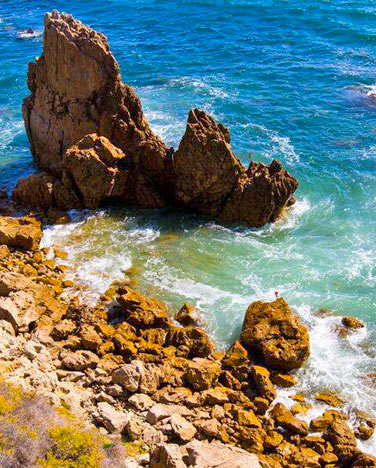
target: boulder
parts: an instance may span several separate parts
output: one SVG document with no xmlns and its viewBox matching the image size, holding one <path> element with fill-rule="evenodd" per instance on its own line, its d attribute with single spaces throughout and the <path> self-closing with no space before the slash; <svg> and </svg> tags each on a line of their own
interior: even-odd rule
<svg viewBox="0 0 376 468">
<path fill-rule="evenodd" d="M 8 297 L 0 297 L 0 318 L 9 322 L 13 327 L 16 333 L 20 331 L 27 331 L 29 326 L 39 318 L 40 311 L 32 294 L 25 290 L 19 290 L 21 291 L 11 292 Z"/>
<path fill-rule="evenodd" d="M 185 442 L 189 442 L 195 435 L 197 431 L 193 424 L 187 421 L 185 418 L 178 414 L 173 414 L 168 421 L 171 426 L 172 432 L 176 438 L 177 437 L 180 441 Z"/>
<path fill-rule="evenodd" d="M 29 250 L 37 250 L 42 236 L 41 224 L 33 218 L 26 217 L 24 218 L 6 217 L 0 216 L 0 244 L 4 244 L 9 247 L 14 247 L 18 249 Z"/>
<path fill-rule="evenodd" d="M 180 445 L 172 444 L 160 444 L 155 446 L 151 454 L 150 463 L 150 468 L 186 468 L 186 465 L 183 461 L 183 454 Z"/>
<path fill-rule="evenodd" d="M 359 468 L 376 467 L 376 457 L 373 456 L 369 454 L 360 454 L 351 466 L 351 468 Z"/>
<path fill-rule="evenodd" d="M 233 190 L 226 203 L 219 217 L 220 221 L 226 224 L 243 223 L 252 227 L 260 227 L 267 223 L 276 221 L 284 209 L 293 199 L 292 195 L 298 187 L 298 182 L 284 169 L 279 161 L 273 160 L 269 166 L 259 163 L 251 162 L 247 170 L 242 172 L 241 176 L 238 178 Z"/>
<path fill-rule="evenodd" d="M 105 427 L 109 433 L 121 433 L 129 421 L 132 416 L 128 413 L 118 410 L 108 403 L 106 402 L 101 402 L 97 404 L 97 410 L 93 417 L 97 423 Z"/>
<path fill-rule="evenodd" d="M 333 446 L 333 450 L 340 462 L 344 465 L 350 463 L 360 455 L 360 451 L 357 447 L 357 442 L 354 434 L 347 422 L 343 419 L 335 418 L 328 426 L 326 430 L 323 434 L 323 438 Z"/>
<path fill-rule="evenodd" d="M 120 290 L 121 294 L 118 298 L 118 301 L 121 307 L 123 316 L 126 321 L 137 328 L 162 328 L 166 327 L 170 324 L 167 307 L 162 303 L 143 295 L 130 287 L 125 287 Z"/>
<path fill-rule="evenodd" d="M 118 64 L 111 53 L 105 36 L 84 25 L 67 14 L 55 11 L 45 15 L 45 27 L 43 39 L 43 54 L 33 63 L 29 63 L 28 76 L 28 84 L 31 94 L 24 100 L 23 114 L 33 156 L 40 168 L 60 178 L 64 152 L 87 135 L 95 132 L 111 140 L 114 145 L 124 151 L 130 159 L 130 170 L 136 176 L 131 178 L 133 187 L 129 192 L 133 202 L 139 205 L 151 207 L 164 205 L 163 196 L 154 188 L 164 183 L 167 173 L 165 169 L 168 150 L 164 143 L 151 130 L 142 111 L 140 102 L 133 89 L 123 83 L 120 76 Z M 148 191 L 142 190 L 147 185 Z"/>
<path fill-rule="evenodd" d="M 191 414 L 190 412 L 185 406 L 181 405 L 169 405 L 158 403 L 152 406 L 148 411 L 146 418 L 147 422 L 153 425 L 160 421 L 170 417 L 174 415 L 178 415 L 182 416 Z"/>
<path fill-rule="evenodd" d="M 78 371 L 82 371 L 87 369 L 91 369 L 96 367 L 100 359 L 93 353 L 90 351 L 79 350 L 75 352 L 63 352 L 61 359 L 62 368 L 63 367 L 69 370 Z"/>
<path fill-rule="evenodd" d="M 289 374 L 284 374 L 277 372 L 273 372 L 270 377 L 271 377 L 271 381 L 276 385 L 284 388 L 288 388 L 292 387 L 297 384 L 297 379 L 295 375 Z"/>
<path fill-rule="evenodd" d="M 122 169 L 130 165 L 130 160 L 120 149 L 115 147 L 106 137 L 99 136 L 96 133 L 87 135 L 74 145 L 70 146 L 64 154 L 62 163 L 63 171 L 63 176 L 62 181 L 69 180 L 69 187 L 74 187 L 77 195 L 85 208 L 96 208 L 111 199 L 120 199 L 126 196 L 128 177 L 127 171 Z"/>
<path fill-rule="evenodd" d="M 115 370 L 112 374 L 112 382 L 120 385 L 127 390 L 134 393 L 138 391 L 142 375 L 145 373 L 145 367 L 142 361 L 135 360 L 128 364 L 125 364 L 119 368 Z"/>
<path fill-rule="evenodd" d="M 140 411 L 144 411 L 148 410 L 151 406 L 153 406 L 154 402 L 150 396 L 143 394 L 135 394 L 128 398 L 129 405 L 130 403 L 136 410 Z"/>
<path fill-rule="evenodd" d="M 347 328 L 353 329 L 357 329 L 364 328 L 364 323 L 362 322 L 358 319 L 354 317 L 348 316 L 342 318 L 342 325 L 343 325 Z"/>
<path fill-rule="evenodd" d="M 263 361 L 267 367 L 275 368 L 285 370 L 291 370 L 300 367 L 309 356 L 309 335 L 306 327 L 302 325 L 298 315 L 292 312 L 286 301 L 282 298 L 279 298 L 274 301 L 269 303 L 260 301 L 254 302 L 248 307 L 244 321 L 240 339 L 241 344 L 250 352 Z"/>
<path fill-rule="evenodd" d="M 215 120 L 202 110 L 194 109 L 189 112 L 186 131 L 174 156 L 175 196 L 179 202 L 209 216 L 218 216 L 226 199 L 232 190 L 238 177 L 242 170 L 242 165 L 233 153 L 230 144 L 230 133 L 222 124 L 218 124 Z"/>
<path fill-rule="evenodd" d="M 193 316 L 195 309 L 192 305 L 185 303 L 181 308 L 176 314 L 174 318 L 177 321 L 182 325 L 185 326 L 193 326 L 197 324 L 198 320 Z"/>
<path fill-rule="evenodd" d="M 261 468 L 258 457 L 240 448 L 227 445 L 217 442 L 207 443 L 195 440 L 186 445 L 186 449 L 188 454 L 188 464 L 193 468 L 215 468 L 220 466 L 222 468 Z"/>
<path fill-rule="evenodd" d="M 206 359 L 200 358 L 196 358 L 191 362 L 190 361 L 189 366 L 186 371 L 185 377 L 188 384 L 195 390 L 199 391 L 208 389 L 215 384 L 218 380 L 221 369 L 220 364 L 216 361 L 211 361 Z"/>
<path fill-rule="evenodd" d="M 250 363 L 247 350 L 241 345 L 239 341 L 235 341 L 231 347 L 227 351 L 225 355 L 222 360 L 222 365 L 223 369 L 228 370 L 234 375 L 234 377 L 240 381 L 246 381 L 248 378 Z"/>
<path fill-rule="evenodd" d="M 271 410 L 271 417 L 274 419 L 276 426 L 279 426 L 288 431 L 294 434 L 298 434 L 304 436 L 308 434 L 308 426 L 306 422 L 301 420 L 297 418 L 281 403 L 277 403 Z"/>
<path fill-rule="evenodd" d="M 269 371 L 265 368 L 260 366 L 253 366 L 251 370 L 252 376 L 257 388 L 259 395 L 269 401 L 273 401 L 276 397 L 277 393 L 273 384 L 270 379 L 270 375 Z"/>
</svg>

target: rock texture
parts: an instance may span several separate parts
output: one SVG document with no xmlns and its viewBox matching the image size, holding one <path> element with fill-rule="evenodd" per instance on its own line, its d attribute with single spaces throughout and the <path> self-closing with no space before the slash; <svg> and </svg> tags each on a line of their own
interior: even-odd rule
<svg viewBox="0 0 376 468">
<path fill-rule="evenodd" d="M 248 307 L 244 321 L 240 339 L 242 345 L 257 357 L 261 358 L 268 367 L 286 370 L 291 370 L 300 367 L 309 355 L 309 335 L 306 327 L 302 325 L 298 316 L 292 312 L 287 303 L 282 297 L 272 302 L 268 303 L 258 301 L 253 303 Z"/>
<path fill-rule="evenodd" d="M 131 172 L 135 174 L 134 185 L 138 190 L 133 194 L 138 205 L 151 207 L 163 205 L 163 198 L 160 193 L 155 193 L 155 187 L 164 183 L 166 176 L 165 166 L 167 151 L 165 144 L 151 130 L 143 114 L 140 102 L 133 89 L 123 83 L 120 76 L 118 64 L 111 53 L 105 36 L 84 25 L 70 15 L 54 12 L 46 14 L 42 56 L 34 63 L 29 63 L 28 84 L 31 94 L 24 102 L 23 109 L 24 118 L 33 156 L 39 167 L 60 178 L 63 168 L 63 158 L 65 151 L 88 134 L 96 133 L 109 139 L 114 145 L 122 150 L 131 159 Z M 144 186 L 148 187 L 148 193 L 141 193 Z"/>
<path fill-rule="evenodd" d="M 204 214 L 214 217 L 219 215 L 225 201 L 231 192 L 242 170 L 242 165 L 233 153 L 230 144 L 230 134 L 226 127 L 216 123 L 214 119 L 204 112 L 197 109 L 189 111 L 187 127 L 178 149 L 174 156 L 175 182 L 175 194 L 178 201 Z"/>
<path fill-rule="evenodd" d="M 202 110 L 194 109 L 189 112 L 186 131 L 176 152 L 167 148 L 163 141 L 152 132 L 143 114 L 140 101 L 132 88 L 122 83 L 118 65 L 109 48 L 106 38 L 68 15 L 54 12 L 46 14 L 42 56 L 29 65 L 28 82 L 31 95 L 24 100 L 23 115 L 34 158 L 38 165 L 45 173 L 19 181 L 13 195 L 14 199 L 24 205 L 46 209 L 94 208 L 110 203 L 132 204 L 143 207 L 156 208 L 178 204 L 226 223 L 243 223 L 250 226 L 258 226 L 275 221 L 286 205 L 290 203 L 298 184 L 276 160 L 269 165 L 251 163 L 247 171 L 231 150 L 229 130 Z"/>
<path fill-rule="evenodd" d="M 251 162 L 246 172 L 244 171 L 236 184 L 219 217 L 220 221 L 226 224 L 243 223 L 249 226 L 258 227 L 262 226 L 267 223 L 276 221 L 284 208 L 292 201 L 291 196 L 298 187 L 298 183 L 282 166 L 277 160 L 273 160 L 269 166 L 259 163 Z"/>
<path fill-rule="evenodd" d="M 42 236 L 41 224 L 35 218 L 22 218 L 6 217 L 0 216 L 0 243 L 9 247 L 14 247 L 26 250 L 37 250 Z"/>
</svg>

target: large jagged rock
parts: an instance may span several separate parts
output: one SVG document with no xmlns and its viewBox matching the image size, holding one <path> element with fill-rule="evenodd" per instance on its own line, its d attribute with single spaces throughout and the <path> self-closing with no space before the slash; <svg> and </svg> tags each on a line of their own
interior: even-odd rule
<svg viewBox="0 0 376 468">
<path fill-rule="evenodd" d="M 132 88 L 124 84 L 121 79 L 117 62 L 111 53 L 105 36 L 91 29 L 67 14 L 60 14 L 56 10 L 45 15 L 45 28 L 43 42 L 43 54 L 35 62 L 29 64 L 28 83 L 31 95 L 24 100 L 23 111 L 26 128 L 34 158 L 40 168 L 58 177 L 62 174 L 64 152 L 88 134 L 97 133 L 110 139 L 113 144 L 125 152 L 131 161 L 130 171 L 134 174 L 133 181 L 132 201 L 142 206 L 156 207 L 165 205 L 163 197 L 156 187 L 164 186 L 167 173 L 165 169 L 167 153 L 167 149 L 163 141 L 152 132 L 143 114 L 140 101 Z"/>
<path fill-rule="evenodd" d="M 245 173 L 244 171 L 236 184 L 219 217 L 220 221 L 226 224 L 243 223 L 252 227 L 260 227 L 267 223 L 276 221 L 279 216 L 285 207 L 290 203 L 292 195 L 298 187 L 298 182 L 284 169 L 279 161 L 273 160 L 269 166 L 259 163 L 252 162 Z"/>
<path fill-rule="evenodd" d="M 242 170 L 242 165 L 233 153 L 230 144 L 230 134 L 226 127 L 218 123 L 204 111 L 194 109 L 189 112 L 186 131 L 174 156 L 175 194 L 178 201 L 200 212 L 210 216 L 219 216 L 224 202 L 232 190 L 238 177 Z"/>
<path fill-rule="evenodd" d="M 127 199 L 128 191 L 129 172 L 124 168 L 130 167 L 130 159 L 120 149 L 115 147 L 107 138 L 93 133 L 86 136 L 66 150 L 61 163 L 62 177 L 58 178 L 43 172 L 37 175 L 33 174 L 18 181 L 13 192 L 13 199 L 25 206 L 36 207 L 46 210 L 52 207 L 60 209 L 83 208 L 98 208 L 109 200 Z"/>
<path fill-rule="evenodd" d="M 293 312 L 283 298 L 279 298 L 274 301 L 269 303 L 260 301 L 254 302 L 248 307 L 244 321 L 240 339 L 241 344 L 257 357 L 261 358 L 267 367 L 290 370 L 300 367 L 309 355 L 309 335 L 306 327 L 302 325 L 298 315 Z"/>
</svg>

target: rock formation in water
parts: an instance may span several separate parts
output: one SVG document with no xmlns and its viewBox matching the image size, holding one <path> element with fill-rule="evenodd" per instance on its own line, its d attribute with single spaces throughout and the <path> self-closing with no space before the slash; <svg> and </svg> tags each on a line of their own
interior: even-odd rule
<svg viewBox="0 0 376 468">
<path fill-rule="evenodd" d="M 57 177 L 61 177 L 63 166 L 63 158 L 65 151 L 88 134 L 96 133 L 107 138 L 131 159 L 131 166 L 129 170 L 132 174 L 134 189 L 132 202 L 142 206 L 163 206 L 164 202 L 161 188 L 165 186 L 166 172 L 165 165 L 168 151 L 163 141 L 152 132 L 143 114 L 140 102 L 133 89 L 122 82 L 118 65 L 110 51 L 106 38 L 101 34 L 75 20 L 72 16 L 55 11 L 46 14 L 43 44 L 43 55 L 34 63 L 29 63 L 28 84 L 31 94 L 24 102 L 23 113 L 32 153 L 39 167 Z M 148 194 L 143 193 L 146 186 Z"/>
<path fill-rule="evenodd" d="M 38 166 L 44 173 L 19 181 L 13 195 L 19 203 L 46 209 L 52 206 L 60 209 L 79 208 L 94 208 L 111 202 L 153 208 L 169 205 L 181 205 L 225 223 L 243 223 L 249 226 L 259 226 L 275 220 L 290 200 L 299 183 L 275 160 L 269 166 L 253 163 L 246 170 L 231 150 L 229 131 L 203 111 L 195 109 L 189 112 L 187 128 L 177 151 L 167 148 L 164 142 L 152 132 L 143 114 L 140 101 L 133 89 L 122 82 L 117 62 L 111 53 L 105 37 L 68 15 L 54 12 L 46 14 L 42 56 L 29 65 L 28 82 L 31 95 L 24 100 L 23 114 L 33 156 Z"/>
<path fill-rule="evenodd" d="M 244 321 L 240 340 L 241 344 L 251 353 L 261 359 L 269 367 L 280 369 L 287 371 L 301 367 L 302 363 L 309 357 L 309 337 L 307 327 L 301 324 L 299 316 L 293 313 L 284 298 L 279 298 L 270 303 L 265 303 L 261 301 L 254 302 L 248 307 Z"/>
</svg>

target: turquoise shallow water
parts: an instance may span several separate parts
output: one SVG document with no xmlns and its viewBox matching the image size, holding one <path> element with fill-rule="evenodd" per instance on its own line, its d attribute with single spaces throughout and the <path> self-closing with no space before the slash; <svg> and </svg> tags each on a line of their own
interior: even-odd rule
<svg viewBox="0 0 376 468">
<path fill-rule="evenodd" d="M 69 12 L 107 35 L 112 49 L 120 64 L 124 81 L 136 88 L 153 129 L 176 147 L 184 130 L 188 110 L 194 106 L 204 108 L 230 128 L 234 150 L 246 164 L 252 159 L 268 162 L 276 156 L 300 181 L 296 204 L 281 222 L 260 230 L 228 229 L 191 215 L 123 210 L 80 214 L 70 226 L 48 230 L 45 243 L 60 242 L 68 248 L 71 262 L 76 265 L 80 279 L 88 284 L 91 292 L 100 293 L 131 264 L 137 266 L 135 275 L 140 288 L 165 300 L 174 311 L 185 299 L 196 304 L 218 344 L 226 347 L 237 335 L 248 303 L 258 298 L 272 299 L 276 290 L 298 310 L 312 331 L 312 358 L 300 375 L 303 389 L 330 389 L 343 393 L 351 408 L 359 407 L 370 410 L 376 407 L 375 373 L 376 313 L 376 80 L 375 76 L 376 8 L 373 1 L 271 0 L 110 1 L 72 2 L 30 2 L 2 0 L 0 6 L 0 184 L 11 188 L 17 178 L 33 170 L 20 110 L 22 97 L 26 95 L 26 63 L 41 52 L 41 37 L 25 39 L 17 37 L 17 30 L 29 27 L 42 31 L 44 12 L 55 8 Z M 368 329 L 341 339 L 336 331 L 341 315 L 355 315 L 366 322 Z M 329 308 L 331 315 L 317 315 L 316 310 Z M 370 441 L 367 449 L 376 453 L 375 442 Z"/>
</svg>

